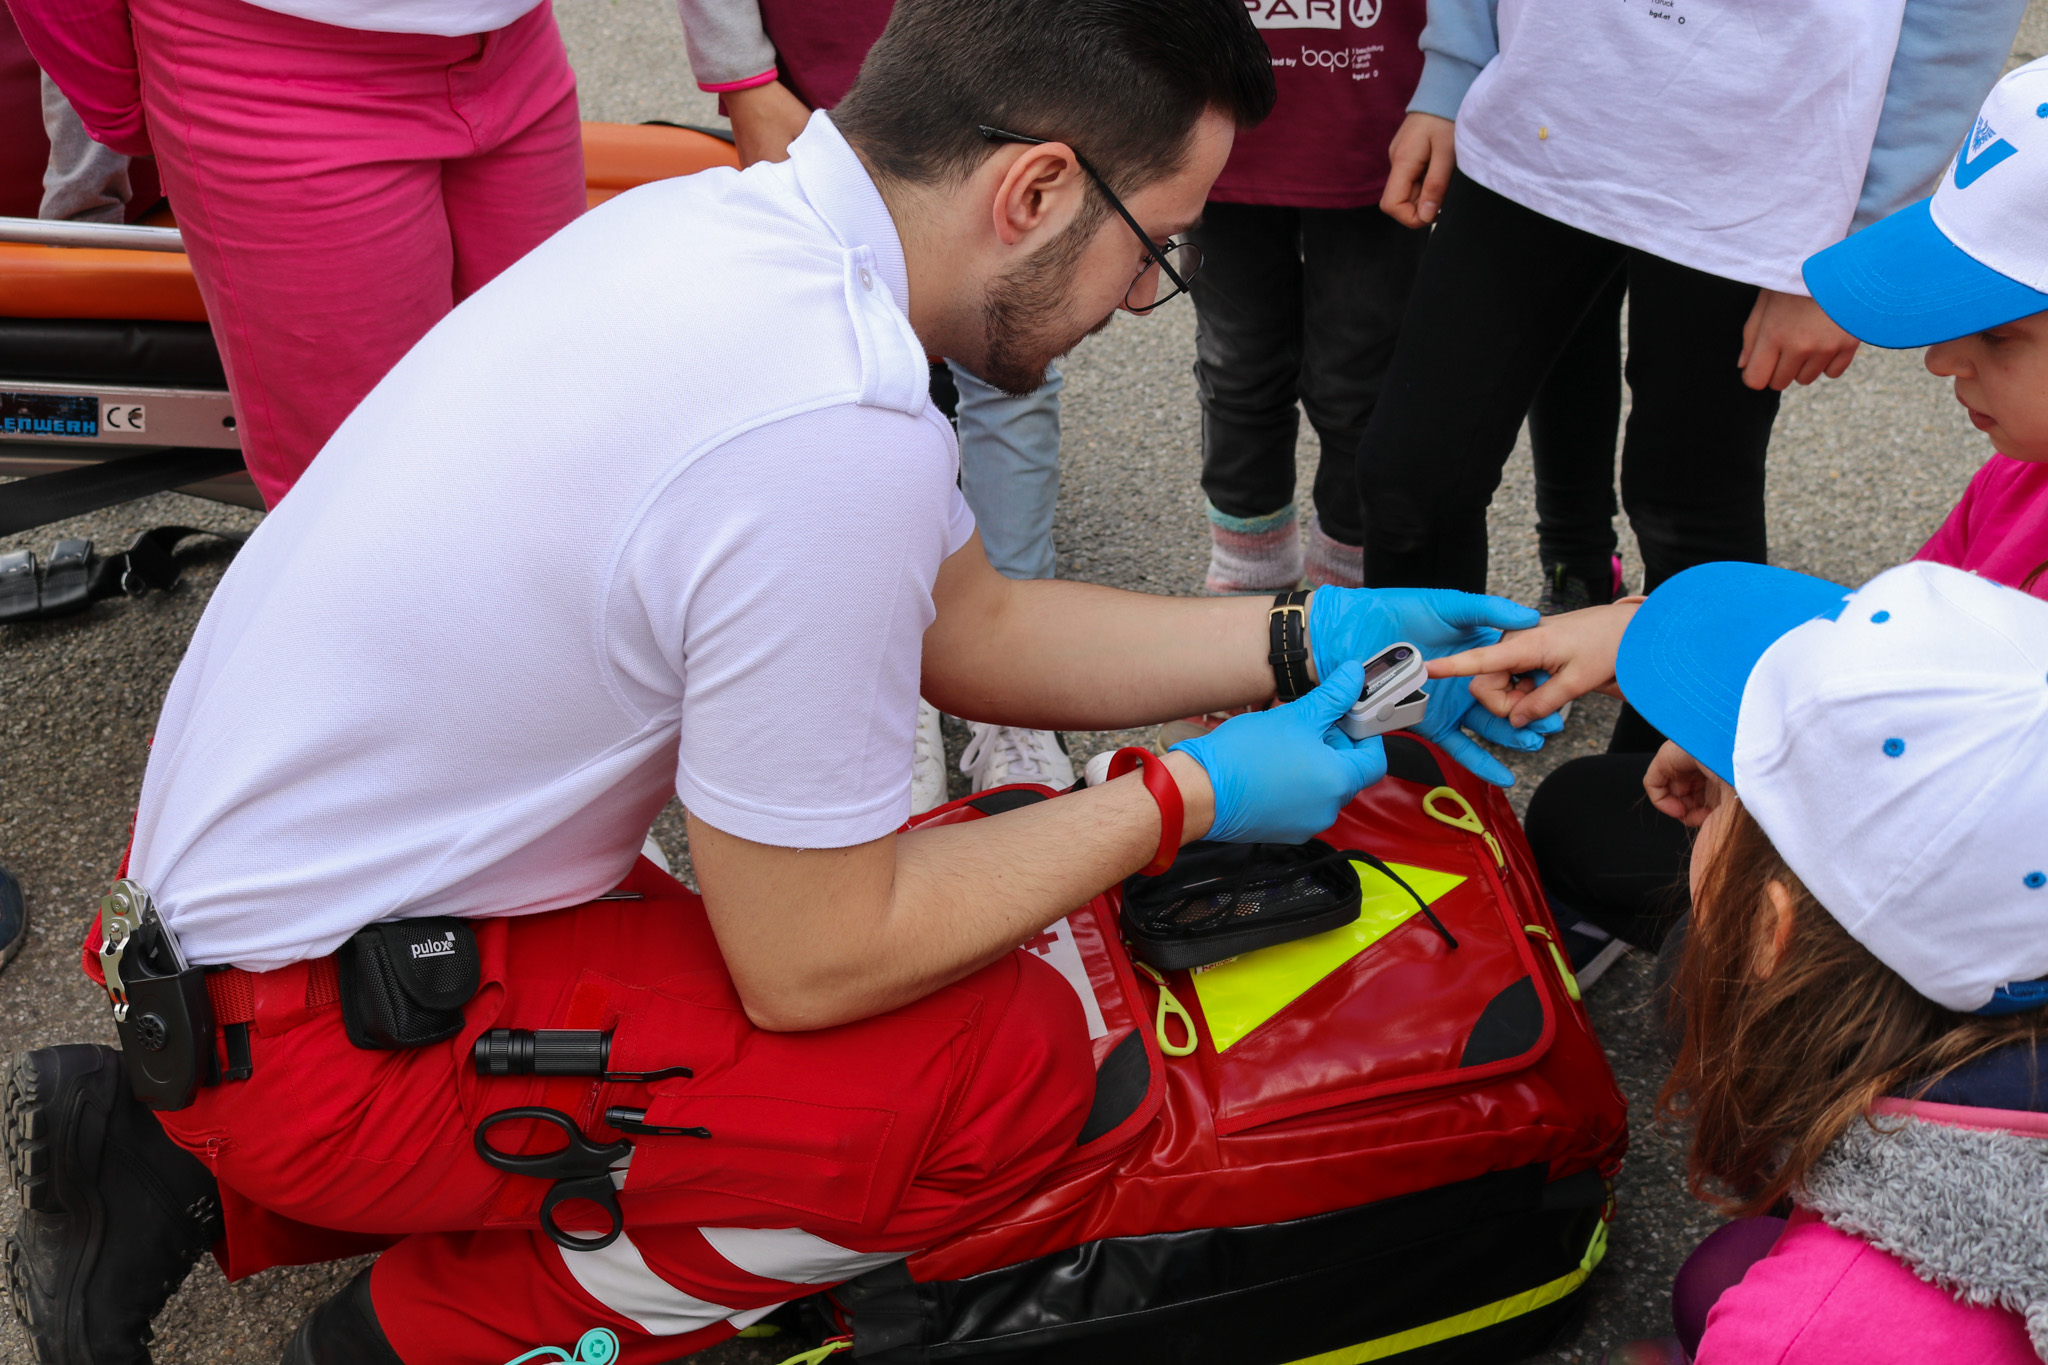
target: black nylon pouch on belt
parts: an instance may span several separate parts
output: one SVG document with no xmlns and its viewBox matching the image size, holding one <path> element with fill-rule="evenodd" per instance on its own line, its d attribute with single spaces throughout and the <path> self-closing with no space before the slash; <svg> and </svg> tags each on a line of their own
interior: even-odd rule
<svg viewBox="0 0 2048 1365">
<path fill-rule="evenodd" d="M 475 995 L 480 983 L 480 958 L 473 932 L 462 919 L 424 918 L 370 924 L 357 932 L 337 951 L 337 975 L 345 1028 L 352 1045 L 369 1050 L 401 1050 L 429 1045 L 454 1037 L 463 1027 L 461 1008 Z"/>
</svg>

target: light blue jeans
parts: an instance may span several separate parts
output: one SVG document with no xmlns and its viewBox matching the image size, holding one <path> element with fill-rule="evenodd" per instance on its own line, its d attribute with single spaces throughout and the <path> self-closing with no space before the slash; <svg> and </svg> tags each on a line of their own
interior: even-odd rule
<svg viewBox="0 0 2048 1365">
<path fill-rule="evenodd" d="M 974 515 L 991 565 L 1010 579 L 1047 579 L 1055 576 L 1053 527 L 1059 479 L 1060 420 L 1058 399 L 1064 380 L 1057 368 L 1048 368 L 1045 385 L 1024 398 L 1015 398 L 983 382 L 956 363 L 948 361 L 958 392 L 957 414 L 963 494 Z"/>
</svg>

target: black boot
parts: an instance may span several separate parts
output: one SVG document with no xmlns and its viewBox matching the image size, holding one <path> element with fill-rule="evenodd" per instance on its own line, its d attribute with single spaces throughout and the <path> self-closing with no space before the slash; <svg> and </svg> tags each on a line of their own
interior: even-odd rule
<svg viewBox="0 0 2048 1365">
<path fill-rule="evenodd" d="M 133 1098 L 121 1054 L 108 1046 L 76 1044 L 40 1049 L 18 1058 L 6 1085 L 4 1143 L 8 1169 L 21 1208 L 4 1250 L 9 1295 L 41 1365 L 148 1365 L 152 1319 L 221 1231 L 217 1184 L 201 1162 L 170 1141 L 153 1113 Z"/>
<path fill-rule="evenodd" d="M 1624 593 L 1619 555 L 1606 560 L 1582 562 L 1542 559 L 1544 586 L 1538 613 L 1548 616 L 1611 603 Z"/>
<path fill-rule="evenodd" d="M 314 1309 L 294 1333 L 282 1357 L 282 1365 L 404 1365 L 376 1320 L 370 1292 L 370 1268 L 365 1268 L 333 1297 Z"/>
</svg>

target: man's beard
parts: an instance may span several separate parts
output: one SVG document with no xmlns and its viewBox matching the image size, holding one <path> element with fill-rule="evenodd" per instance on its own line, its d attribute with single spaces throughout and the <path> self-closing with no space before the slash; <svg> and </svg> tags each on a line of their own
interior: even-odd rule
<svg viewBox="0 0 2048 1365">
<path fill-rule="evenodd" d="M 1061 305 L 1071 287 L 1073 267 L 1094 236 L 1102 215 L 1085 213 L 1056 238 L 1011 271 L 990 283 L 981 309 L 985 350 L 974 370 L 979 379 L 1013 396 L 1024 397 L 1044 385 L 1047 368 L 1086 337 L 1105 329 L 1115 315 L 1113 310 L 1088 330 L 1070 335 L 1060 323 Z"/>
</svg>

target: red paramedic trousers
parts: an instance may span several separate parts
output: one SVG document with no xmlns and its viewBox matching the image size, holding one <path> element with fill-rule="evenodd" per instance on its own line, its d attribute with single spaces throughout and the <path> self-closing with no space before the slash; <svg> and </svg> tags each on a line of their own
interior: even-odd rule
<svg viewBox="0 0 2048 1365">
<path fill-rule="evenodd" d="M 190 1108 L 161 1116 L 169 1134 L 208 1163 L 223 1185 L 229 1274 L 393 1243 L 373 1271 L 372 1298 L 384 1332 L 407 1365 L 498 1365 L 538 1345 L 570 1346 L 589 1327 L 609 1326 L 622 1341 L 621 1365 L 671 1360 L 719 1341 L 784 1302 L 934 1244 L 1011 1204 L 1072 1148 L 1093 1096 L 1094 1072 L 1081 1007 L 1057 971 L 1020 951 L 910 1006 L 846 1026 L 798 1035 L 761 1032 L 746 1019 L 697 898 L 644 860 L 621 888 L 644 897 L 476 924 L 484 981 L 457 1039 L 404 1053 L 359 1050 L 347 1042 L 338 1006 L 308 1004 L 304 963 L 257 977 L 251 1079 L 204 1089 Z M 487 1113 L 528 1104 L 562 1109 L 598 1142 L 619 1138 L 601 1119 L 608 1105 L 644 1108 L 648 1124 L 708 1127 L 712 1138 L 638 1136 L 619 1196 L 627 1231 L 604 1251 L 564 1251 L 536 1229 L 546 1181 L 499 1173 L 475 1155 L 471 1134 Z M 614 1072 L 690 1066 L 695 1076 L 647 1085 L 557 1077 L 479 1078 L 469 1060 L 474 1039 L 488 1028 L 611 1028 Z M 278 1254 L 275 1229 L 295 1222 L 321 1251 Z M 517 1145 L 523 1123 L 492 1130 L 501 1149 Z M 558 1212 L 571 1230 L 595 1232 L 603 1221 L 574 1222 L 566 1205 Z M 560 1137 L 534 1132 L 527 1150 L 553 1150 Z"/>
</svg>

